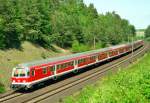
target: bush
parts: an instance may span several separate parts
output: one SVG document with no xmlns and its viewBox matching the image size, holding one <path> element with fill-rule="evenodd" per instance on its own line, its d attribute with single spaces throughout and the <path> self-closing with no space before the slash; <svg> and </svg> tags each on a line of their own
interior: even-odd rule
<svg viewBox="0 0 150 103">
<path fill-rule="evenodd" d="M 47 55 L 43 52 L 42 51 L 41 56 L 44 60 L 45 59 L 47 58 Z"/>
<path fill-rule="evenodd" d="M 91 49 L 89 46 L 83 44 L 79 44 L 79 42 L 75 40 L 72 45 L 72 52 L 74 52 L 74 53 L 87 51 Z"/>
<path fill-rule="evenodd" d="M 145 31 L 145 38 L 146 38 L 150 37 L 150 24 Z"/>
<path fill-rule="evenodd" d="M 4 85 L 1 83 L 0 84 L 0 93 L 4 93 L 5 91 Z"/>
</svg>

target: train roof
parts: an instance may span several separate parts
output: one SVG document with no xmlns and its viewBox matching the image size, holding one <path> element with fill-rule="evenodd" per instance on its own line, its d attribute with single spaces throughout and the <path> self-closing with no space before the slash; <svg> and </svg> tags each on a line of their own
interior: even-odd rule
<svg viewBox="0 0 150 103">
<path fill-rule="evenodd" d="M 83 56 L 90 55 L 105 51 L 113 49 L 118 49 L 116 48 L 122 47 L 128 45 L 129 45 L 129 43 L 127 44 L 123 44 L 115 46 L 105 48 L 96 50 L 93 50 L 85 52 L 73 54 L 65 56 L 57 57 L 50 58 L 41 60 L 34 61 L 20 64 L 17 66 L 30 67 L 40 65 L 49 63 L 54 62 L 61 61 L 65 60 L 79 57 Z"/>
</svg>

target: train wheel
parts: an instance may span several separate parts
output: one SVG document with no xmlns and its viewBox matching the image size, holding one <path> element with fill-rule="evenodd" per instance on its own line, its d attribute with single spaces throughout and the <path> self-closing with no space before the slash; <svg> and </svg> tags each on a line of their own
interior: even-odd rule
<svg viewBox="0 0 150 103">
<path fill-rule="evenodd" d="M 55 76 L 54 75 L 53 80 L 57 80 L 58 78 L 59 77 Z"/>
<path fill-rule="evenodd" d="M 27 91 L 34 88 L 33 87 L 32 85 L 29 85 L 24 88 L 26 91 Z"/>
<path fill-rule="evenodd" d="M 74 73 L 78 73 L 78 69 L 77 69 L 72 72 Z"/>
<path fill-rule="evenodd" d="M 27 91 L 31 88 L 25 87 L 24 90 Z"/>
</svg>

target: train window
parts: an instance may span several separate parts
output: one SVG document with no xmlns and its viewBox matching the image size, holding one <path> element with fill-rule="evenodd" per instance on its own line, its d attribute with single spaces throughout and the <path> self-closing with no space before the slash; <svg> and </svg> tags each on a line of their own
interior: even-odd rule
<svg viewBox="0 0 150 103">
<path fill-rule="evenodd" d="M 66 65 L 71 66 L 71 62 L 70 62 Z"/>
<path fill-rule="evenodd" d="M 111 51 L 110 50 L 109 55 L 112 55 L 114 53 Z"/>
<path fill-rule="evenodd" d="M 61 65 L 57 65 L 57 69 L 59 70 L 60 66 Z"/>
<path fill-rule="evenodd" d="M 55 71 L 55 66 L 51 66 L 53 67 L 50 67 L 50 71 Z"/>
<path fill-rule="evenodd" d="M 80 59 L 80 63 L 82 63 L 82 59 Z"/>
<path fill-rule="evenodd" d="M 97 57 L 94 59 L 98 59 L 98 55 L 94 57 Z"/>
<path fill-rule="evenodd" d="M 60 64 L 58 69 L 61 69 L 62 68 Z"/>
<path fill-rule="evenodd" d="M 76 66 L 78 64 L 78 60 L 76 60 L 75 63 Z"/>
<path fill-rule="evenodd" d="M 65 69 L 67 67 L 67 63 L 65 63 L 64 66 Z"/>
<path fill-rule="evenodd" d="M 92 60 L 94 60 L 94 56 L 93 55 Z"/>
<path fill-rule="evenodd" d="M 21 68 L 16 68 L 14 71 L 14 77 L 25 77 L 26 75 L 26 73 L 25 69 Z"/>
<path fill-rule="evenodd" d="M 62 64 L 61 67 L 62 68 L 66 68 L 66 64 Z"/>
<path fill-rule="evenodd" d="M 81 60 L 84 62 L 85 62 L 85 59 Z"/>
<path fill-rule="evenodd" d="M 25 75 L 25 71 L 23 69 L 20 73 L 20 77 L 24 77 Z"/>
<path fill-rule="evenodd" d="M 34 70 L 31 70 L 31 76 L 34 76 L 35 75 Z"/>
<path fill-rule="evenodd" d="M 93 57 L 90 57 L 90 60 L 93 60 Z"/>
<path fill-rule="evenodd" d="M 92 57 L 90 57 L 90 60 L 92 60 Z"/>
<path fill-rule="evenodd" d="M 66 64 L 63 64 L 63 68 L 66 68 Z"/>
<path fill-rule="evenodd" d="M 65 66 L 68 67 L 68 63 L 65 63 Z"/>
<path fill-rule="evenodd" d="M 43 68 L 42 71 L 43 69 L 43 74 L 46 74 L 47 72 L 47 68 Z"/>
<path fill-rule="evenodd" d="M 18 71 L 16 70 L 14 74 L 15 77 L 18 77 L 19 75 Z"/>
<path fill-rule="evenodd" d="M 63 64 L 59 67 L 64 68 L 64 65 Z"/>
<path fill-rule="evenodd" d="M 80 64 L 80 60 L 78 60 L 78 64 Z"/>
<path fill-rule="evenodd" d="M 93 60 L 95 60 L 95 56 L 93 56 Z"/>
<path fill-rule="evenodd" d="M 72 67 L 74 65 L 74 61 L 72 61 L 71 64 Z"/>
<path fill-rule="evenodd" d="M 98 58 L 96 57 L 98 56 L 94 56 L 94 59 Z"/>
<path fill-rule="evenodd" d="M 92 57 L 88 58 L 91 60 L 92 60 Z"/>
<path fill-rule="evenodd" d="M 31 75 L 30 74 L 29 70 L 28 72 L 27 70 L 27 76 Z"/>
<path fill-rule="evenodd" d="M 66 68 L 66 64 L 63 64 L 63 68 Z"/>
</svg>

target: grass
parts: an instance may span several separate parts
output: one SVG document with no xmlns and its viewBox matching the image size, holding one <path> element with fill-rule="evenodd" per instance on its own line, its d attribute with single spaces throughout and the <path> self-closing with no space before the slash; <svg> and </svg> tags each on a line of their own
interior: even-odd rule
<svg viewBox="0 0 150 103">
<path fill-rule="evenodd" d="M 104 79 L 100 81 L 95 84 L 87 86 L 82 90 L 80 92 L 76 93 L 69 97 L 65 98 L 64 103 L 150 103 L 150 53 L 149 53 L 132 65 L 128 67 L 127 66 L 128 70 L 121 70 L 119 71 L 115 74 L 111 74 L 103 78 Z"/>
<path fill-rule="evenodd" d="M 45 49 L 37 45 L 35 45 L 29 42 L 25 42 L 23 43 L 22 44 L 22 48 L 21 50 L 13 49 L 8 50 L 4 51 L 0 50 L 0 78 L 1 82 L 5 87 L 6 90 L 9 90 L 11 74 L 13 67 L 15 67 L 17 64 L 31 61 L 36 60 L 46 59 L 46 58 L 58 56 L 65 55 L 69 54 L 69 51 L 65 52 L 65 49 L 63 52 L 59 53 L 54 52 L 50 50 Z M 0 86 L 0 91 L 3 90 L 3 86 Z"/>
</svg>

